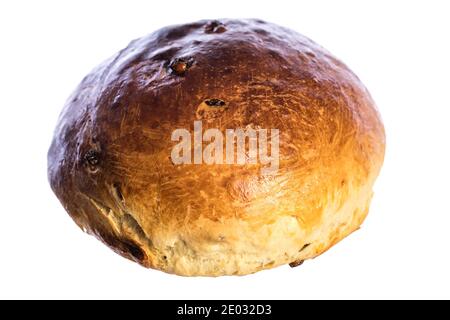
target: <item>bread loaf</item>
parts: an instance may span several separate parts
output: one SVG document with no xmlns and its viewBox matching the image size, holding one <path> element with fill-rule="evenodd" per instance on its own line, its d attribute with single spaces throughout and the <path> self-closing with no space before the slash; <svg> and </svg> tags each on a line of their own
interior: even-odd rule
<svg viewBox="0 0 450 320">
<path fill-rule="evenodd" d="M 372 196 L 372 187 L 383 162 L 385 142 L 383 125 L 371 96 L 355 74 L 326 50 L 309 39 L 291 30 L 259 20 L 205 20 L 188 24 L 167 27 L 134 41 L 88 74 L 68 100 L 60 116 L 48 155 L 48 174 L 51 187 L 67 211 L 80 228 L 95 236 L 118 253 L 146 267 L 186 276 L 242 275 L 285 264 L 298 265 L 305 260 L 314 258 L 360 227 L 367 214 Z M 238 132 L 244 134 L 240 150 Z"/>
</svg>

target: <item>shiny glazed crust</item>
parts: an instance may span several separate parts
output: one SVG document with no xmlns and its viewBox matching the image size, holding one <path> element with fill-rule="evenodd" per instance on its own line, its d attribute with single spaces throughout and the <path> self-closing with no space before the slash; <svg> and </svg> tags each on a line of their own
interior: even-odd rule
<svg viewBox="0 0 450 320">
<path fill-rule="evenodd" d="M 373 101 L 360 80 L 342 63 L 321 47 L 302 35 L 276 25 L 257 20 L 206 20 L 184 25 L 170 26 L 136 40 L 88 74 L 66 103 L 58 122 L 48 156 L 48 173 L 51 186 L 68 213 L 82 229 L 94 235 L 118 253 L 147 267 L 186 276 L 200 275 L 211 276 L 245 274 L 289 263 L 293 266 L 319 255 L 359 227 L 366 216 L 372 195 L 372 186 L 383 162 L 385 141 L 383 126 Z M 172 147 L 171 134 L 174 129 L 186 128 L 192 131 L 194 120 L 202 120 L 204 129 L 211 128 L 276 128 L 280 130 L 280 166 L 276 174 L 262 174 L 260 164 L 233 165 L 173 164 L 170 157 Z M 224 105 L 210 110 L 205 103 L 212 99 L 223 101 Z"/>
</svg>

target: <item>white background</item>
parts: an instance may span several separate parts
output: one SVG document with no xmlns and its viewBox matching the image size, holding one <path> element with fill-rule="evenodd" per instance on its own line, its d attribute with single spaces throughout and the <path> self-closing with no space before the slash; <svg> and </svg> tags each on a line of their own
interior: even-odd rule
<svg viewBox="0 0 450 320">
<path fill-rule="evenodd" d="M 146 298 L 150 299 L 221 298 L 273 299 L 326 298 L 450 298 L 450 210 L 449 206 L 450 154 L 450 8 L 447 1 L 280 1 L 164 1 L 129 1 L 120 2 L 108 1 L 13 1 L 0 3 L 0 171 L 0 298 Z M 130 40 L 170 24 L 220 17 L 242 18 L 256 17 L 295 29 L 327 48 L 356 72 L 372 93 L 384 119 L 387 136 L 387 150 L 385 164 L 375 188 L 375 195 L 369 216 L 362 228 L 321 256 L 295 269 L 285 266 L 244 277 L 185 278 L 145 269 L 115 254 L 97 240 L 81 232 L 71 220 L 49 188 L 46 175 L 46 154 L 58 115 L 66 99 L 81 79 L 97 64 L 128 44 Z"/>
</svg>

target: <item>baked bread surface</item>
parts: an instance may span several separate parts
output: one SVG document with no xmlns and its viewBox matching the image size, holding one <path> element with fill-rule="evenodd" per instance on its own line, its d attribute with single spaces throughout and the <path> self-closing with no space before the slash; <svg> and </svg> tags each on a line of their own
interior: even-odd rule
<svg viewBox="0 0 450 320">
<path fill-rule="evenodd" d="M 205 20 L 194 23 L 167 27 L 132 42 L 124 49 L 103 63 L 86 76 L 67 102 L 60 116 L 48 155 L 48 174 L 51 187 L 71 217 L 82 229 L 98 238 L 118 253 L 147 267 L 186 276 L 199 275 L 211 276 L 245 274 L 289 263 L 293 266 L 319 255 L 359 227 L 367 215 L 373 186 L 383 161 L 385 141 L 383 126 L 373 100 L 359 79 L 341 62 L 320 46 L 296 32 L 259 20 Z M 175 143 L 171 138 L 172 131 L 181 127 L 193 132 L 194 121 L 202 121 L 203 129 L 263 128 L 279 130 L 279 170 L 263 174 L 262 164 L 174 164 L 170 156 Z"/>
</svg>

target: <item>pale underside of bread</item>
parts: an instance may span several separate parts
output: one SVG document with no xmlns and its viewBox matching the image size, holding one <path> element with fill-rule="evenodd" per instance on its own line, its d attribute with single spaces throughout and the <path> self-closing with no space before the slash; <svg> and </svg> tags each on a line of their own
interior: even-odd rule
<svg viewBox="0 0 450 320">
<path fill-rule="evenodd" d="M 319 255 L 359 227 L 367 214 L 372 194 L 372 188 L 383 161 L 385 140 L 383 126 L 373 101 L 359 79 L 344 65 L 323 48 L 299 34 L 275 25 L 256 20 L 224 20 L 219 22 L 201 21 L 187 25 L 167 27 L 135 41 L 91 72 L 82 82 L 67 102 L 61 115 L 49 153 L 49 180 L 54 191 L 75 222 L 86 231 L 94 235 L 120 254 L 145 266 L 177 274 L 214 276 L 250 273 L 288 263 L 296 264 Z M 202 120 L 205 128 L 278 128 L 280 133 L 280 169 L 271 175 L 262 173 L 260 164 L 230 165 L 185 164 L 176 166 L 170 159 L 172 130 L 179 128 L 191 129 L 195 120 Z M 202 112 L 207 99 L 220 99 L 227 107 Z"/>
</svg>

